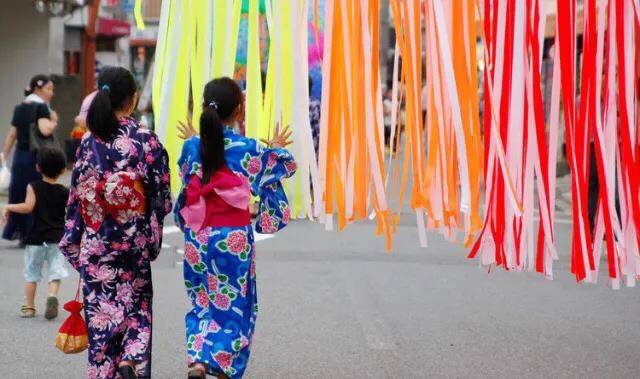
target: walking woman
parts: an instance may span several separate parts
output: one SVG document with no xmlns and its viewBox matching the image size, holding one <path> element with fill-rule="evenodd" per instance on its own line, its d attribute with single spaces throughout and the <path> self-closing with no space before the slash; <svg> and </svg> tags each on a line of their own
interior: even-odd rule
<svg viewBox="0 0 640 379">
<path fill-rule="evenodd" d="M 120 378 L 150 378 L 151 372 L 152 298 L 151 263 L 159 254 L 162 242 L 162 229 L 164 217 L 171 209 L 169 181 L 168 155 L 154 133 L 140 127 L 130 115 L 135 109 L 137 93 L 134 78 L 128 70 L 120 67 L 106 67 L 98 79 L 98 91 L 88 111 L 87 120 L 89 131 L 82 140 L 73 172 L 64 236 L 59 246 L 70 263 L 80 274 L 83 283 L 84 307 L 89 334 L 88 378 L 115 378 L 118 372 Z"/>
<path fill-rule="evenodd" d="M 183 186 L 174 211 L 178 224 L 185 233 L 184 280 L 192 306 L 185 318 L 189 370 L 188 378 L 204 378 L 206 374 L 235 378 L 242 377 L 248 363 L 250 346 L 257 314 L 257 300 L 254 258 L 254 239 L 249 206 L 251 194 L 258 195 L 261 200 L 256 230 L 261 233 L 274 233 L 289 223 L 290 209 L 280 180 L 295 174 L 296 164 L 291 154 L 285 148 L 291 133 L 286 130 L 276 132 L 271 141 L 264 141 L 271 147 L 265 148 L 255 140 L 237 135 L 232 130 L 233 125 L 244 117 L 243 95 L 237 84 L 230 78 L 218 78 L 205 85 L 203 111 L 200 120 L 200 136 L 191 138 L 185 142 L 179 164 Z M 192 135 L 196 132 L 191 130 L 183 134 Z"/>
<path fill-rule="evenodd" d="M 44 75 L 36 75 L 31 80 L 29 85 L 25 90 L 25 100 L 15 107 L 11 124 L 2 154 L 3 159 L 9 156 L 15 144 L 16 147 L 11 170 L 12 175 L 9 190 L 9 204 L 15 204 L 24 203 L 26 196 L 26 190 L 29 183 L 42 179 L 41 175 L 36 171 L 36 153 L 31 149 L 30 142 L 31 130 L 34 123 L 45 137 L 52 135 L 57 125 L 57 114 L 48 107 L 54 95 L 54 85 L 50 78 Z M 2 238 L 8 240 L 18 240 L 24 243 L 32 224 L 32 216 L 28 214 L 23 214 L 12 213 L 3 231 Z"/>
</svg>

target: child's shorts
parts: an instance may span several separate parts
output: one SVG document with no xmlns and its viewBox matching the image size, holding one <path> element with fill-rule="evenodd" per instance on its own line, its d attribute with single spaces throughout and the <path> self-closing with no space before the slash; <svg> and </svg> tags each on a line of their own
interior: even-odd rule
<svg viewBox="0 0 640 379">
<path fill-rule="evenodd" d="M 56 280 L 60 280 L 67 277 L 68 273 L 65 264 L 65 259 L 58 247 L 58 244 L 45 244 L 41 245 L 26 245 L 24 258 L 25 264 L 25 268 L 24 277 L 26 282 L 39 282 L 42 278 L 42 270 L 45 261 L 47 262 L 48 274 L 48 282 Z"/>
</svg>

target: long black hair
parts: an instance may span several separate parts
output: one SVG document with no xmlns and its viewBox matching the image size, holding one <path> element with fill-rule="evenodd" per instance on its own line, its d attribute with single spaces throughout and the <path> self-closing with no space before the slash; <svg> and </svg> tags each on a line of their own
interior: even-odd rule
<svg viewBox="0 0 640 379">
<path fill-rule="evenodd" d="M 203 179 L 205 183 L 208 182 L 212 175 L 221 168 L 226 165 L 225 155 L 224 134 L 224 126 L 223 121 L 228 120 L 242 103 L 243 99 L 243 95 L 241 90 L 235 81 L 227 77 L 222 77 L 213 80 L 207 83 L 204 89 L 203 102 L 203 109 L 200 119 L 200 153 L 203 167 Z"/>
<path fill-rule="evenodd" d="M 115 112 L 116 110 L 120 110 L 132 100 L 137 89 L 135 81 L 130 71 L 121 67 L 108 66 L 103 69 L 98 79 L 98 91 L 88 110 L 87 117 L 87 124 L 90 131 L 96 136 L 103 140 L 110 140 L 115 134 L 119 125 Z"/>
<path fill-rule="evenodd" d="M 27 86 L 24 91 L 24 95 L 27 96 L 33 93 L 36 89 L 40 89 L 44 87 L 47 83 L 51 82 L 51 78 L 49 76 L 41 74 L 38 74 L 31 78 L 28 88 Z"/>
</svg>

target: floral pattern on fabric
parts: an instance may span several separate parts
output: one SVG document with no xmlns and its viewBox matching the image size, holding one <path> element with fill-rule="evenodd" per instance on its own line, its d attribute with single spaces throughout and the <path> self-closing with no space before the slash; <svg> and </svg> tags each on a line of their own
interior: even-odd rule
<svg viewBox="0 0 640 379">
<path fill-rule="evenodd" d="M 145 214 L 145 195 L 140 182 L 134 172 L 127 172 L 123 171 L 112 174 L 106 179 L 100 181 L 98 172 L 93 171 L 87 179 L 78 185 L 78 193 L 80 200 L 80 212 L 87 227 L 94 232 L 99 229 L 107 214 L 123 225 L 134 218 L 141 217 Z"/>
<path fill-rule="evenodd" d="M 183 268 L 187 293 L 192 303 L 192 307 L 185 317 L 188 363 L 199 362 L 207 364 L 211 375 L 221 372 L 232 378 L 243 376 L 249 357 L 249 341 L 253 334 L 257 312 L 257 296 L 255 286 L 255 271 L 251 270 L 254 255 L 252 227 L 248 226 L 238 228 L 206 228 L 209 238 L 205 241 L 201 235 L 187 229 L 185 237 L 185 258 Z"/>
<path fill-rule="evenodd" d="M 221 372 L 232 378 L 242 377 L 247 366 L 250 353 L 250 343 L 254 330 L 258 310 L 254 258 L 255 253 L 253 227 L 249 225 L 241 227 L 204 228 L 197 233 L 186 226 L 179 212 L 184 206 L 184 192 L 193 174 L 202 177 L 202 168 L 199 151 L 199 138 L 195 137 L 185 142 L 181 156 L 178 162 L 183 183 L 183 189 L 177 200 L 174 211 L 176 222 L 185 233 L 184 274 L 185 283 L 192 307 L 185 317 L 188 363 L 199 362 L 207 364 L 210 376 Z M 235 173 L 249 179 L 252 193 L 260 197 L 260 215 L 256 223 L 256 231 L 274 233 L 286 226 L 290 218 L 289 205 L 280 180 L 295 174 L 296 165 L 290 153 L 284 149 L 266 149 L 254 140 L 240 136 L 227 129 L 225 133 L 226 165 Z"/>
<path fill-rule="evenodd" d="M 84 306 L 89 335 L 88 368 L 88 378 L 115 378 L 117 364 L 123 360 L 135 361 L 140 378 L 148 378 L 151 374 L 152 299 L 153 295 L 150 264 L 159 254 L 162 242 L 162 226 L 165 215 L 171 211 L 171 200 L 169 182 L 168 156 L 162 145 L 151 131 L 139 128 L 134 119 L 126 118 L 121 121 L 117 136 L 112 142 L 104 142 L 87 133 L 78 150 L 76 163 L 74 167 L 65 224 L 65 232 L 60 244 L 61 250 L 73 267 L 79 271 L 83 284 Z M 146 209 L 144 214 L 131 214 L 116 220 L 112 214 L 105 215 L 95 230 L 86 226 L 82 213 L 89 216 L 101 211 L 80 200 L 96 195 L 92 183 L 124 171 L 139 179 L 145 196 Z M 106 195 L 108 201 L 116 202 L 117 188 L 111 188 Z"/>
</svg>

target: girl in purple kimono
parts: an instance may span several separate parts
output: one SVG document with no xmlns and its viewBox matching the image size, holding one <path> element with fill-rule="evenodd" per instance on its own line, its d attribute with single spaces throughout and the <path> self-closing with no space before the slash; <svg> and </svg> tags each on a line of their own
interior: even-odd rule
<svg viewBox="0 0 640 379">
<path fill-rule="evenodd" d="M 290 211 L 281 180 L 295 174 L 296 164 L 291 154 L 285 148 L 291 133 L 287 129 L 277 132 L 266 148 L 253 139 L 243 137 L 233 132 L 230 126 L 242 118 L 244 113 L 242 92 L 235 82 L 228 78 L 218 78 L 205 85 L 203 112 L 200 119 L 200 137 L 193 137 L 185 142 L 179 162 L 183 188 L 177 201 L 174 213 L 178 224 L 185 233 L 184 281 L 192 306 L 185 318 L 188 361 L 191 370 L 187 376 L 191 379 L 204 378 L 206 374 L 235 378 L 241 378 L 248 364 L 250 347 L 257 314 L 257 296 L 254 257 L 255 253 L 253 229 L 248 206 L 251 194 L 260 196 L 260 212 L 256 226 L 258 233 L 274 233 L 289 223 Z M 185 135 L 196 134 L 191 130 Z"/>
<path fill-rule="evenodd" d="M 79 273 L 83 283 L 84 307 L 89 335 L 88 366 L 88 378 L 150 378 L 151 372 L 152 297 L 151 264 L 161 250 L 163 221 L 166 214 L 171 211 L 168 160 L 166 151 L 153 133 L 138 126 L 137 122 L 130 117 L 136 103 L 136 85 L 132 74 L 124 68 L 106 67 L 98 79 L 98 92 L 88 111 L 87 121 L 90 132 L 85 135 L 77 152 L 66 215 L 65 234 L 59 246 L 70 263 Z"/>
</svg>

